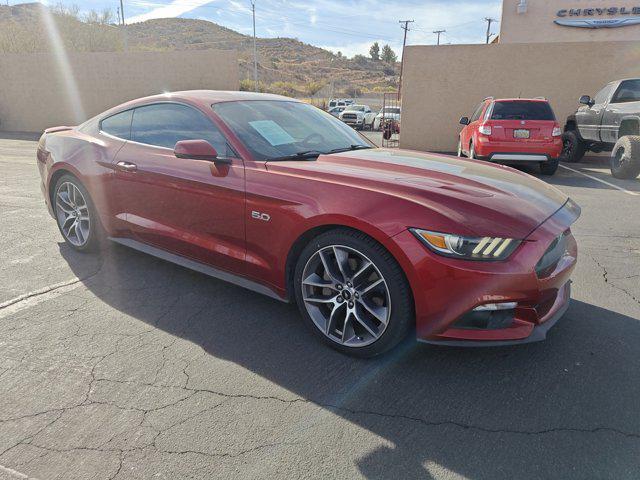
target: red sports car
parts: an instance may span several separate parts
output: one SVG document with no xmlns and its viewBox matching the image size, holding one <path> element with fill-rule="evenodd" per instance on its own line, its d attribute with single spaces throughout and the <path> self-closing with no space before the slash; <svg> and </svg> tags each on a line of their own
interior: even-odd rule
<svg viewBox="0 0 640 480">
<path fill-rule="evenodd" d="M 528 99 L 496 99 L 489 97 L 482 101 L 471 117 L 462 117 L 459 122 L 464 126 L 459 136 L 458 155 L 495 162 L 511 164 L 526 163 L 535 163 L 539 165 L 540 171 L 543 175 L 553 175 L 557 170 L 562 149 L 562 131 L 548 101 L 542 98 Z"/>
<path fill-rule="evenodd" d="M 569 229 L 581 210 L 562 192 L 531 176 L 503 166 L 413 151 L 380 149 L 334 117 L 310 105 L 280 96 L 236 92 L 188 91 L 143 98 L 118 106 L 76 127 L 60 127 L 46 130 L 39 143 L 37 155 L 44 198 L 67 243 L 79 252 L 98 248 L 102 237 L 284 301 L 295 301 L 310 328 L 335 349 L 357 356 L 373 356 L 394 347 L 415 328 L 419 340 L 431 343 L 478 346 L 523 343 L 540 340 L 568 307 L 570 295 L 570 276 L 576 262 L 576 243 Z"/>
</svg>

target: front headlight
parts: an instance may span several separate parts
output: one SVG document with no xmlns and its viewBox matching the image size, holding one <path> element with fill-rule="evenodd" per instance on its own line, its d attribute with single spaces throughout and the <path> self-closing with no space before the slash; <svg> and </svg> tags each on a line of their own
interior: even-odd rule
<svg viewBox="0 0 640 480">
<path fill-rule="evenodd" d="M 444 256 L 468 260 L 485 261 L 495 261 L 507 259 L 519 245 L 522 241 L 513 239 L 494 237 L 487 237 L 473 238 L 413 228 L 409 230 L 423 243 L 430 249 L 435 252 Z"/>
</svg>

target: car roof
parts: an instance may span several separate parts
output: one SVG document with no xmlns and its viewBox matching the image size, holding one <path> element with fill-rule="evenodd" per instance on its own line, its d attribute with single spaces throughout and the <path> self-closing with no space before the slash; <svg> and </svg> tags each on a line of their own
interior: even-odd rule
<svg viewBox="0 0 640 480">
<path fill-rule="evenodd" d="M 513 102 L 517 101 L 524 102 L 544 102 L 548 103 L 548 100 L 545 98 L 500 98 L 498 99 L 490 99 L 491 101 L 496 102 Z"/>
<path fill-rule="evenodd" d="M 272 94 L 238 91 L 202 90 L 189 90 L 183 91 L 167 92 L 160 94 L 135 99 L 112 108 L 98 115 L 100 117 L 107 116 L 117 112 L 144 105 L 153 103 L 166 102 L 183 102 L 197 105 L 204 109 L 209 108 L 212 104 L 234 101 L 253 101 L 257 100 L 284 101 L 302 103 L 298 100 L 288 97 Z"/>
</svg>

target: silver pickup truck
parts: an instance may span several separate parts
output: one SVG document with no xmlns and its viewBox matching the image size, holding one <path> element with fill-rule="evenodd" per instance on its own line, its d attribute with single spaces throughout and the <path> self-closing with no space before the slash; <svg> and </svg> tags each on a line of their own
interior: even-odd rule
<svg viewBox="0 0 640 480">
<path fill-rule="evenodd" d="M 640 78 L 613 81 L 606 85 L 593 98 L 584 94 L 579 101 L 581 105 L 576 112 L 567 119 L 563 133 L 564 149 L 563 156 L 566 161 L 577 162 L 589 151 L 597 152 L 611 151 L 611 159 L 610 163 L 612 175 L 618 178 L 636 178 L 640 173 Z"/>
</svg>

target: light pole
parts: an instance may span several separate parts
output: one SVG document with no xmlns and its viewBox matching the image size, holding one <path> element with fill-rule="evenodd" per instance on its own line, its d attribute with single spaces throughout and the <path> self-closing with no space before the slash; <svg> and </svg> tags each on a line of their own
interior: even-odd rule
<svg viewBox="0 0 640 480">
<path fill-rule="evenodd" d="M 252 6 L 253 24 L 253 42 L 254 64 L 254 87 L 255 93 L 259 91 L 258 81 L 257 60 L 256 34 L 255 8 L 255 1 L 250 2 Z"/>
</svg>

